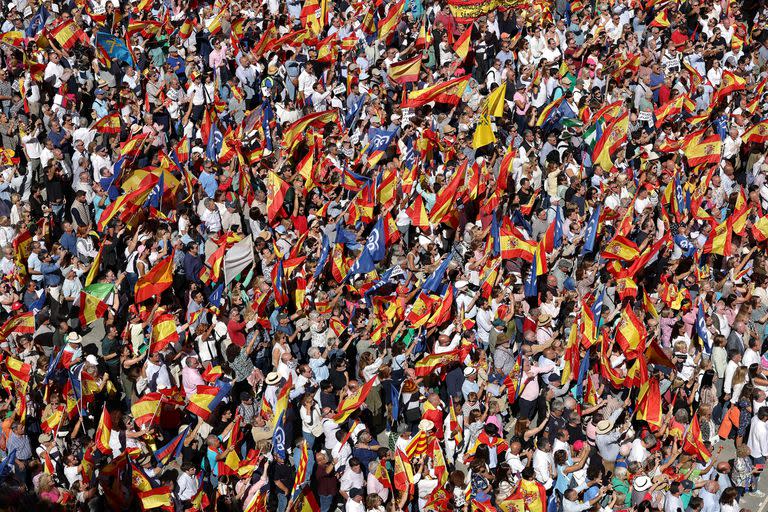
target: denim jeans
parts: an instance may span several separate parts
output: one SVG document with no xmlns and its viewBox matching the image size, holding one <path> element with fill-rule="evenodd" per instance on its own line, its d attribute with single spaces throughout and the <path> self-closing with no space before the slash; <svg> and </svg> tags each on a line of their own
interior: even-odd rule
<svg viewBox="0 0 768 512">
<path fill-rule="evenodd" d="M 288 502 L 288 497 L 287 495 L 280 492 L 278 492 L 277 495 L 277 512 L 285 512 Z"/>
<path fill-rule="evenodd" d="M 333 503 L 334 497 L 333 495 L 318 495 L 319 500 L 320 512 L 329 512 Z"/>
<path fill-rule="evenodd" d="M 316 439 L 316 437 L 310 433 L 305 431 L 302 431 L 303 438 L 307 441 L 309 449 L 312 450 L 314 446 Z"/>
</svg>

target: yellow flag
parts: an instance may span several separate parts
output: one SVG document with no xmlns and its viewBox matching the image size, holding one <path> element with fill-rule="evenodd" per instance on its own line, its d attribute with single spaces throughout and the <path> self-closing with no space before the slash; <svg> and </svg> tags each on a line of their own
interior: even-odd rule
<svg viewBox="0 0 768 512">
<path fill-rule="evenodd" d="M 474 132 L 473 141 L 473 149 L 477 149 L 486 145 L 496 142 L 497 139 L 492 129 L 490 117 L 486 110 L 481 113 L 481 114 Z"/>
<path fill-rule="evenodd" d="M 485 111 L 490 115 L 496 117 L 502 117 L 505 103 L 506 85 L 506 81 L 487 96 L 485 107 Z"/>
</svg>

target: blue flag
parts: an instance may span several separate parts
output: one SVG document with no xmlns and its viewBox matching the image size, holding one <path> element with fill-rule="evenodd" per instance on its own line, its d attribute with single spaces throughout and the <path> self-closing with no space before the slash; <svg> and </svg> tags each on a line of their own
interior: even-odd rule
<svg viewBox="0 0 768 512">
<path fill-rule="evenodd" d="M 602 290 L 595 300 L 591 307 L 591 311 L 593 315 L 594 319 L 595 326 L 599 326 L 601 318 L 601 314 L 604 301 L 605 297 L 605 286 L 603 286 Z"/>
<path fill-rule="evenodd" d="M 124 40 L 112 34 L 104 32 L 98 32 L 97 34 L 96 43 L 97 49 L 103 52 L 109 59 L 124 62 L 133 67 L 135 66 L 132 56 Z"/>
<path fill-rule="evenodd" d="M 189 431 L 189 425 L 184 430 L 164 446 L 153 452 L 154 457 L 160 465 L 164 465 L 174 459 L 178 458 L 184 445 L 184 441 Z"/>
<path fill-rule="evenodd" d="M 284 422 L 285 412 L 282 412 L 276 423 L 272 438 L 273 449 L 273 453 L 285 460 L 287 459 L 287 449 L 286 436 L 284 428 Z"/>
<path fill-rule="evenodd" d="M 562 247 L 563 229 L 563 224 L 562 211 L 560 205 L 558 205 L 556 210 L 554 234 L 553 247 L 556 249 Z"/>
<path fill-rule="evenodd" d="M 273 151 L 273 143 L 270 125 L 273 121 L 275 116 L 274 112 L 269 101 L 265 100 L 262 106 L 263 115 L 262 116 L 262 127 L 264 134 L 265 146 L 269 151 Z"/>
<path fill-rule="evenodd" d="M 379 151 L 386 151 L 387 149 L 398 132 L 398 128 L 392 131 L 388 131 L 380 128 L 371 128 L 368 133 L 369 145 L 367 151 L 367 155 Z"/>
<path fill-rule="evenodd" d="M 317 278 L 322 272 L 328 260 L 330 253 L 330 243 L 326 235 L 323 232 L 322 237 L 322 249 L 321 254 L 316 267 L 314 274 L 314 278 Z"/>
<path fill-rule="evenodd" d="M 601 210 L 602 205 L 598 204 L 595 208 L 587 224 L 587 229 L 580 255 L 584 255 L 592 252 L 594 249 Z"/>
<path fill-rule="evenodd" d="M 700 300 L 699 302 L 696 320 L 696 328 L 697 334 L 702 343 L 702 345 L 706 353 L 711 353 L 711 346 L 709 338 L 709 334 L 706 327 L 706 319 L 704 311 L 702 302 Z"/>
<path fill-rule="evenodd" d="M 206 147 L 206 157 L 215 162 L 217 162 L 219 153 L 220 153 L 223 141 L 223 135 L 216 124 L 214 123 L 211 130 L 208 143 Z"/>
<path fill-rule="evenodd" d="M 497 216 L 495 212 L 492 217 L 491 230 L 490 230 L 493 243 L 492 244 L 492 252 L 493 256 L 498 256 L 500 253 L 500 224 Z"/>
<path fill-rule="evenodd" d="M 362 111 L 362 108 L 367 98 L 367 95 L 361 95 L 360 99 L 356 105 L 349 111 L 345 118 L 345 124 L 348 129 L 352 127 L 356 122 L 359 116 Z"/>
<path fill-rule="evenodd" d="M 35 36 L 39 32 L 43 29 L 49 16 L 49 14 L 45 7 L 41 5 L 38 10 L 36 14 L 31 19 L 29 24 L 25 31 L 25 35 L 30 38 Z"/>
<path fill-rule="evenodd" d="M 524 283 L 524 294 L 526 298 L 538 297 L 537 280 L 537 260 L 538 254 L 534 253 L 533 259 L 530 271 Z"/>
<path fill-rule="evenodd" d="M 164 193 L 164 177 L 165 171 L 161 172 L 157 185 L 154 186 L 152 191 L 146 202 L 145 206 L 150 206 L 156 209 L 161 210 L 162 202 L 162 197 Z"/>
<path fill-rule="evenodd" d="M 213 291 L 209 297 L 209 302 L 212 306 L 216 307 L 220 307 L 222 302 L 224 288 L 224 284 L 222 283 L 215 289 Z"/>
<path fill-rule="evenodd" d="M 15 463 L 16 455 L 16 448 L 9 453 L 7 457 L 3 459 L 0 463 L 0 477 L 6 476 L 8 474 L 12 471 Z"/>
<path fill-rule="evenodd" d="M 358 259 L 350 269 L 345 279 L 346 280 L 357 274 L 364 274 L 370 272 L 375 269 L 375 262 L 381 261 L 386 256 L 386 249 L 383 219 L 384 218 L 380 217 L 367 239 L 364 247 Z"/>
<path fill-rule="evenodd" d="M 576 392 L 577 398 L 580 402 L 583 397 L 583 383 L 585 378 L 587 378 L 588 368 L 589 370 L 590 349 L 587 349 L 586 353 L 581 361 L 577 381 L 577 390 Z"/>
<path fill-rule="evenodd" d="M 57 369 L 63 353 L 63 349 L 57 352 L 53 350 L 49 359 L 49 364 L 44 377 L 43 381 L 43 385 L 46 385 L 49 381 L 53 373 Z"/>
<path fill-rule="evenodd" d="M 453 256 L 453 252 L 450 252 L 440 265 L 425 281 L 422 286 L 422 291 L 428 293 L 438 293 L 442 295 L 440 291 L 442 288 L 442 281 Z"/>
<path fill-rule="evenodd" d="M 398 264 L 385 271 L 377 281 L 375 281 L 373 285 L 365 291 L 364 296 L 367 305 L 370 309 L 372 305 L 371 296 L 378 290 L 390 282 L 393 276 L 402 274 L 402 270 Z"/>
<path fill-rule="evenodd" d="M 359 247 L 355 234 L 351 231 L 345 229 L 344 225 L 343 220 L 339 220 L 336 225 L 336 232 L 335 243 L 339 244 L 339 243 L 343 244 L 349 248 L 354 250 L 355 247 Z"/>
<path fill-rule="evenodd" d="M 42 310 L 45 304 L 46 300 L 46 293 L 44 289 L 40 296 L 36 301 L 31 304 L 29 310 L 36 314 L 41 310 Z"/>
<path fill-rule="evenodd" d="M 529 236 L 532 234 L 532 228 L 531 224 L 527 221 L 520 211 L 521 210 L 515 210 L 512 215 L 511 219 L 514 225 L 521 227 L 526 231 Z"/>
<path fill-rule="evenodd" d="M 696 246 L 686 237 L 680 234 L 673 235 L 674 242 L 681 250 L 684 257 L 692 257 L 696 251 Z"/>
</svg>

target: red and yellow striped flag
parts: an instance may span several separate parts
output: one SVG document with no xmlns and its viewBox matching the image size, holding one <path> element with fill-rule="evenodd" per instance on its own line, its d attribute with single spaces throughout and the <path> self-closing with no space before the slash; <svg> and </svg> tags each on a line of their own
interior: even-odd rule
<svg viewBox="0 0 768 512">
<path fill-rule="evenodd" d="M 421 69 L 422 59 L 420 54 L 415 57 L 404 61 L 395 62 L 391 64 L 388 70 L 388 75 L 394 82 L 402 84 L 414 82 L 418 81 L 419 75 Z"/>
<path fill-rule="evenodd" d="M 466 75 L 420 89 L 410 92 L 401 106 L 405 108 L 414 108 L 419 107 L 431 102 L 448 104 L 454 106 L 458 104 L 470 79 L 470 75 Z"/>
</svg>

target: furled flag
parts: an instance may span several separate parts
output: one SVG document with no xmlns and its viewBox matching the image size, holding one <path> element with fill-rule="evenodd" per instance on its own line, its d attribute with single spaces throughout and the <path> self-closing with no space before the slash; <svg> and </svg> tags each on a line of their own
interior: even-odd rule
<svg viewBox="0 0 768 512">
<path fill-rule="evenodd" d="M 711 353 L 711 344 L 709 338 L 709 333 L 706 324 L 706 319 L 703 305 L 703 301 L 699 300 L 696 319 L 696 332 L 706 353 Z"/>
<path fill-rule="evenodd" d="M 273 449 L 273 453 L 286 461 L 287 455 L 286 436 L 284 428 L 285 415 L 285 411 L 283 411 L 278 418 L 275 427 L 272 438 Z"/>
<path fill-rule="evenodd" d="M 655 429 L 660 428 L 662 421 L 662 402 L 658 378 L 652 376 L 651 379 L 642 386 L 639 393 L 637 401 L 637 406 L 636 419 L 640 420 L 644 420 Z"/>
</svg>

